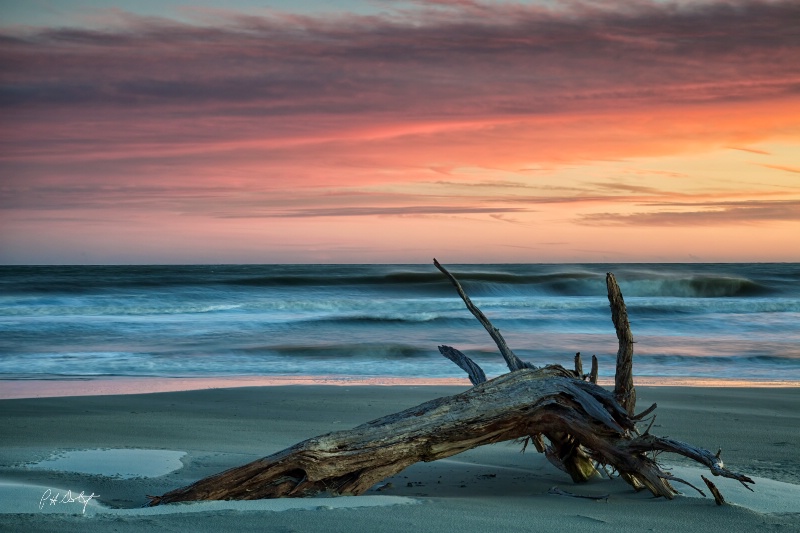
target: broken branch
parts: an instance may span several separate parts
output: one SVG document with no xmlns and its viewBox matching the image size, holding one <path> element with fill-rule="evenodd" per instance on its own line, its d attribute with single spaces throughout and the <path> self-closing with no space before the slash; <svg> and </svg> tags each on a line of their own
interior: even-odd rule
<svg viewBox="0 0 800 533">
<path fill-rule="evenodd" d="M 614 395 L 622 406 L 632 415 L 635 409 L 636 399 L 636 393 L 633 382 L 633 346 L 634 342 L 623 297 L 613 273 L 607 273 L 606 281 L 613 322 L 618 340 L 618 349 L 616 363 Z"/>
</svg>

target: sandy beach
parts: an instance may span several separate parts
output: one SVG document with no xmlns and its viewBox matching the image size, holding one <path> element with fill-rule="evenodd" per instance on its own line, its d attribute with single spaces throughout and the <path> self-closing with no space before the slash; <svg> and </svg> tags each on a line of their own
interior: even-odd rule
<svg viewBox="0 0 800 533">
<path fill-rule="evenodd" d="M 577 486 L 534 452 L 520 453 L 520 446 L 509 442 L 483 447 L 438 462 L 414 465 L 359 497 L 231 503 L 180 504 L 141 510 L 149 494 L 160 494 L 222 470 L 265 456 L 312 436 L 348 428 L 428 400 L 461 391 L 464 386 L 295 386 L 249 387 L 140 394 L 0 400 L 0 529 L 15 531 L 134 531 L 149 530 L 242 531 L 559 531 L 713 531 L 764 530 L 800 531 L 800 388 L 639 387 L 639 406 L 659 403 L 653 432 L 715 450 L 721 446 L 727 467 L 757 478 L 752 495 L 737 483 L 717 482 L 731 505 L 717 507 L 712 498 L 699 498 L 686 486 L 684 495 L 671 502 L 635 492 L 619 480 L 601 479 Z M 702 487 L 701 471 L 676 457 L 663 455 L 662 461 Z M 609 497 L 595 500 L 549 494 L 553 487 L 579 495 Z M 47 492 L 71 495 L 56 502 L 42 496 Z"/>
</svg>

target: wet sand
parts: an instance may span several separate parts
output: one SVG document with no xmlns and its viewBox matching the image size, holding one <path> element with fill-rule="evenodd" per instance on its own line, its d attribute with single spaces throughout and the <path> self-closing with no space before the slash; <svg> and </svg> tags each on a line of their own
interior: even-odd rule
<svg viewBox="0 0 800 533">
<path fill-rule="evenodd" d="M 638 387 L 640 407 L 658 402 L 653 433 L 683 440 L 715 451 L 719 447 L 729 468 L 758 478 L 753 495 L 739 485 L 720 484 L 730 505 L 718 508 L 711 498 L 683 497 L 668 501 L 635 492 L 619 480 L 601 479 L 577 486 L 534 452 L 519 453 L 520 446 L 509 442 L 483 447 L 438 462 L 415 465 L 368 491 L 369 499 L 341 498 L 286 504 L 287 500 L 245 503 L 241 505 L 181 504 L 141 510 L 148 494 L 160 494 L 222 470 L 268 455 L 314 435 L 348 428 L 431 399 L 464 390 L 465 386 L 349 386 L 340 384 L 251 387 L 137 394 L 0 400 L 0 525 L 12 531 L 131 531 L 150 530 L 367 531 L 549 531 L 566 530 L 599 531 L 727 531 L 768 528 L 800 532 L 800 388 Z M 112 460 L 104 473 L 47 469 L 60 466 L 40 462 L 69 451 L 96 450 L 98 463 L 108 449 L 181 451 L 180 466 L 136 477 L 136 458 L 118 473 Z M 80 501 L 41 504 L 44 490 L 70 491 L 71 496 L 96 494 L 83 513 Z M 549 494 L 553 486 L 579 495 L 609 495 L 600 501 Z M 690 464 L 674 456 L 662 455 L 662 462 L 684 468 Z M 700 487 L 699 469 L 680 470 Z M 126 453 L 115 454 L 119 470 Z"/>
</svg>

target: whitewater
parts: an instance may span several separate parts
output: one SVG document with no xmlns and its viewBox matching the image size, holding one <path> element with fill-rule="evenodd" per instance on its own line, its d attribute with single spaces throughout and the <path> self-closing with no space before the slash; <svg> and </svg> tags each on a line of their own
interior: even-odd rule
<svg viewBox="0 0 800 533">
<path fill-rule="evenodd" d="M 358 377 L 463 377 L 461 371 L 438 354 L 437 345 L 452 345 L 475 359 L 491 377 L 506 371 L 492 341 L 468 311 L 445 277 L 432 265 L 193 265 L 181 266 L 0 266 L 0 379 L 61 379 L 111 377 L 189 377 L 335 375 Z M 557 362 L 570 367 L 575 352 L 599 357 L 601 377 L 613 375 L 617 342 L 610 316 L 605 285 L 605 272 L 614 272 L 625 298 L 635 340 L 635 371 L 638 376 L 800 381 L 800 264 L 669 264 L 562 264 L 446 265 L 519 356 L 537 365 Z"/>
</svg>

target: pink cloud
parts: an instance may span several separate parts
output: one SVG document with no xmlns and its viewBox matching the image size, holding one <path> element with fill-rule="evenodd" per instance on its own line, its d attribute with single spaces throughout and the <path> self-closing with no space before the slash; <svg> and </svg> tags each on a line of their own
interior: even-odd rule
<svg viewBox="0 0 800 533">
<path fill-rule="evenodd" d="M 555 110 L 593 109 L 613 103 L 726 101 L 792 95 L 800 79 L 796 57 L 800 44 L 791 26 L 799 12 L 794 2 L 748 1 L 683 5 L 628 1 L 615 10 L 609 5 L 571 3 L 569 8 L 549 12 L 540 7 L 506 4 L 448 3 L 449 9 L 420 9 L 399 17 L 358 16 L 324 17 L 279 13 L 264 17 L 234 17 L 216 27 L 184 25 L 166 20 L 130 18 L 129 27 L 104 32 L 75 29 L 46 30 L 21 36 L 5 35 L 1 59 L 5 105 L 167 106 L 181 111 L 204 104 L 206 113 L 234 116 L 242 112 L 267 117 L 289 114 L 338 114 L 387 113 L 395 116 L 470 117 L 550 113 Z"/>
<path fill-rule="evenodd" d="M 567 166 L 702 153 L 729 147 L 767 156 L 756 144 L 768 140 L 796 142 L 800 111 L 800 37 L 795 28 L 800 12 L 797 1 L 735 0 L 684 4 L 637 0 L 615 3 L 564 2 L 548 7 L 528 4 L 441 0 L 421 1 L 401 11 L 388 3 L 385 14 L 362 16 L 344 13 L 317 16 L 271 11 L 262 16 L 216 12 L 194 25 L 118 12 L 102 14 L 109 22 L 103 30 L 41 28 L 0 34 L 0 209 L 5 213 L 85 217 L 87 212 L 186 215 L 234 224 L 241 218 L 275 218 L 286 224 L 301 219 L 386 217 L 475 216 L 493 223 L 522 221 L 542 207 L 555 220 L 560 206 L 581 206 L 596 212 L 572 211 L 561 218 L 595 224 L 733 223 L 737 220 L 794 220 L 793 203 L 684 206 L 682 216 L 659 212 L 664 206 L 648 205 L 644 215 L 616 207 L 637 202 L 691 201 L 691 192 L 663 184 L 677 180 L 692 182 L 686 173 L 656 169 L 618 179 L 588 175 L 581 181 L 539 183 L 540 177 Z M 795 166 L 764 158 L 762 166 L 794 173 Z M 742 200 L 761 199 L 762 190 L 750 190 Z"/>
</svg>

